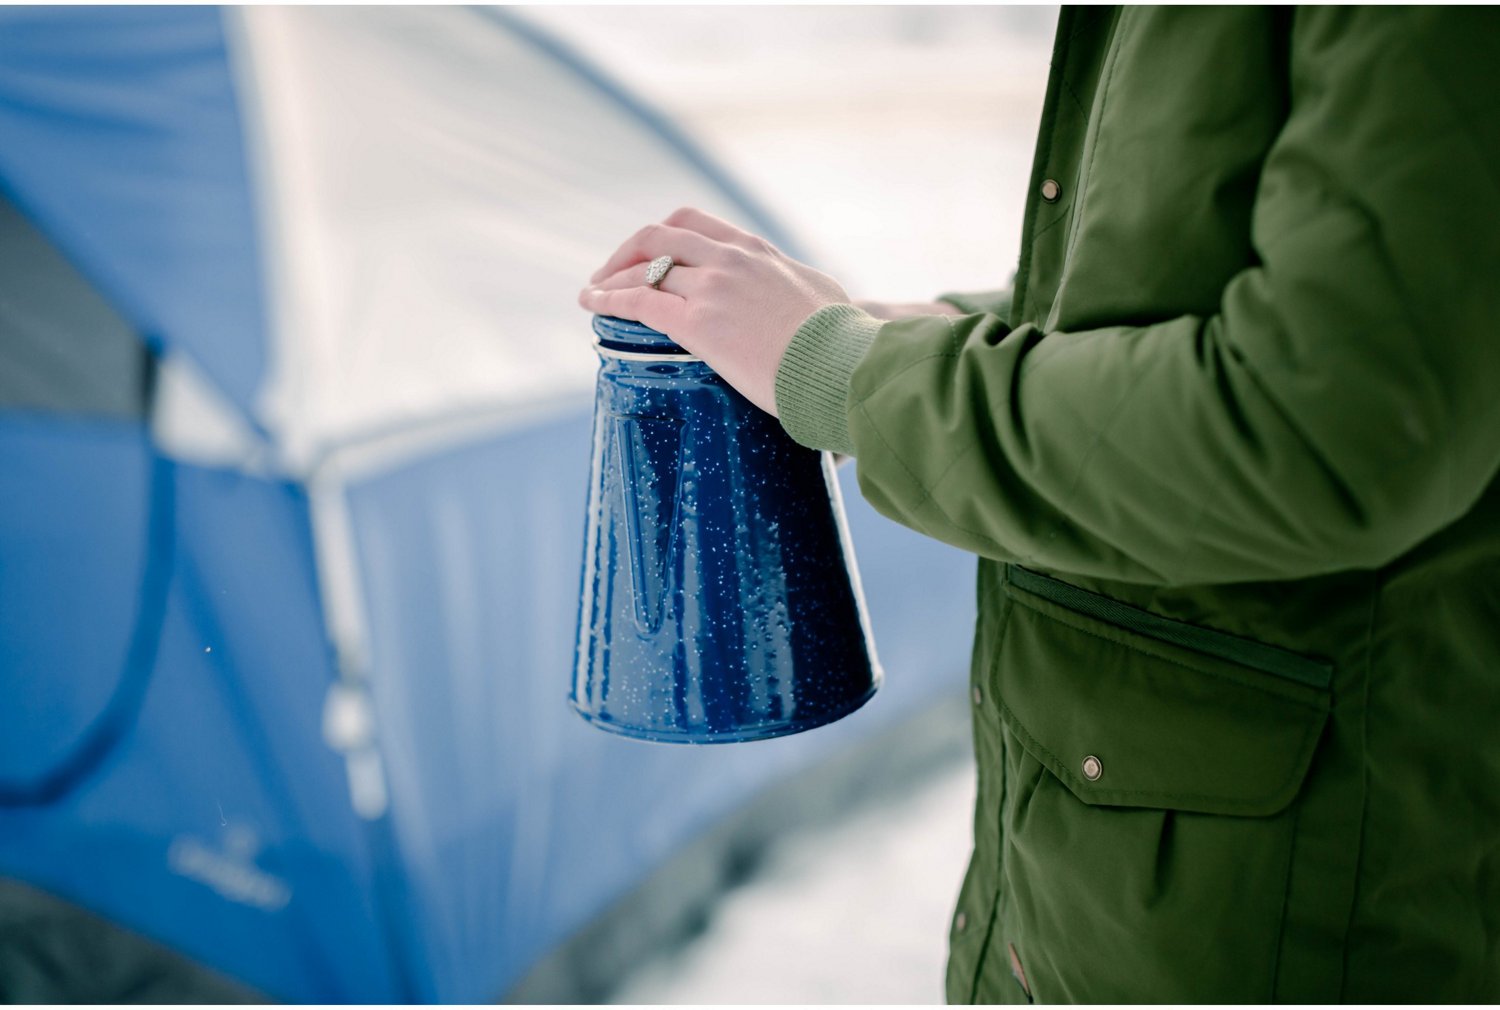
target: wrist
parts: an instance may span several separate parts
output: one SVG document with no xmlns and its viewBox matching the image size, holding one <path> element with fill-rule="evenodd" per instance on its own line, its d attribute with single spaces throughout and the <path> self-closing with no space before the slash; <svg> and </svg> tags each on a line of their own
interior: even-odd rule
<svg viewBox="0 0 1500 1010">
<path fill-rule="evenodd" d="M 853 373 L 866 354 L 883 322 L 853 304 L 834 304 L 817 310 L 801 324 L 783 356 L 775 378 L 776 410 L 784 428 L 801 445 L 852 455 L 853 450 L 846 413 L 848 393 Z"/>
</svg>

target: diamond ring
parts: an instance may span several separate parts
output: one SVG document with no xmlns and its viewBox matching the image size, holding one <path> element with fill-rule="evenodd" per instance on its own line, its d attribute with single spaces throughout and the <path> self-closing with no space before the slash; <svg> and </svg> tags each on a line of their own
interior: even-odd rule
<svg viewBox="0 0 1500 1010">
<path fill-rule="evenodd" d="M 668 255 L 663 255 L 652 260 L 647 267 L 645 280 L 647 285 L 653 288 L 659 288 L 666 275 L 674 265 L 674 259 Z"/>
</svg>

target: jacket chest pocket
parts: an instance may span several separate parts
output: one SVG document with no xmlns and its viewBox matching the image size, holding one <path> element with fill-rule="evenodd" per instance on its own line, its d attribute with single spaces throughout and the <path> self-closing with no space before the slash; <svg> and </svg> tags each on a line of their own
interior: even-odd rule
<svg viewBox="0 0 1500 1010">
<path fill-rule="evenodd" d="M 1295 825 L 1295 804 L 1329 714 L 1331 668 L 1304 657 L 1150 614 L 1014 566 L 1003 588 L 1012 603 L 991 676 L 1006 741 L 1002 871 L 1010 898 L 1003 922 L 1041 1001 L 1262 1001 L 1270 998 Z"/>
</svg>

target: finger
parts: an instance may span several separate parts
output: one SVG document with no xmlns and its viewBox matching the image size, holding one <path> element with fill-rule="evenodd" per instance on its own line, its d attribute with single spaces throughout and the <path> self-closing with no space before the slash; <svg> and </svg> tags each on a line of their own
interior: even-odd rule
<svg viewBox="0 0 1500 1010">
<path fill-rule="evenodd" d="M 700 233 L 724 244 L 757 253 L 776 252 L 776 247 L 768 240 L 754 233 L 746 231 L 728 222 L 695 208 L 682 208 L 670 215 L 664 223 Z"/>
<path fill-rule="evenodd" d="M 689 297 L 701 290 L 705 275 L 705 268 L 674 265 L 666 274 L 661 283 L 656 286 L 658 290 L 685 297 Z M 644 263 L 624 268 L 591 286 L 601 290 L 613 290 L 646 285 L 645 275 L 648 267 Z"/>
<path fill-rule="evenodd" d="M 704 211 L 691 207 L 683 207 L 675 211 L 663 220 L 665 225 L 693 231 L 720 242 L 738 244 L 750 234 L 726 221 Z"/>
<path fill-rule="evenodd" d="M 697 265 L 713 261 L 722 248 L 720 244 L 699 233 L 662 224 L 652 224 L 644 227 L 619 247 L 603 266 L 591 276 L 590 281 L 594 283 L 631 265 L 652 260 L 661 255 L 671 255 L 675 261 Z"/>
<path fill-rule="evenodd" d="M 682 297 L 643 286 L 637 286 L 613 290 L 586 289 L 579 295 L 579 305 L 592 312 L 640 322 L 670 336 L 679 329 L 686 303 Z"/>
</svg>

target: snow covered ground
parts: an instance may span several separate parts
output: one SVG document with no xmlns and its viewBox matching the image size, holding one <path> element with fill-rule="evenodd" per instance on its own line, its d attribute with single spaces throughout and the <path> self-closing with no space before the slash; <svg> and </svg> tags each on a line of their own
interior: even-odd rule
<svg viewBox="0 0 1500 1010">
<path fill-rule="evenodd" d="M 646 964 L 615 993 L 615 1002 L 645 1004 L 942 1003 L 947 928 L 968 853 L 974 780 L 971 764 L 950 765 L 912 792 L 863 809 L 831 827 L 794 834 L 773 847 L 759 871 L 745 886 L 727 892 L 711 913 L 705 932 L 685 947 Z"/>
<path fill-rule="evenodd" d="M 929 299 L 942 291 L 998 288 L 1007 283 L 1018 254 L 1027 176 L 1044 91 L 1055 8 L 702 8 L 557 8 L 525 11 L 678 121 L 791 228 L 815 262 L 842 280 L 853 296 L 898 300 Z M 941 1003 L 947 924 L 968 854 L 974 769 L 948 765 L 916 790 L 859 809 L 831 827 L 805 831 L 776 844 L 751 882 L 724 895 L 698 939 L 645 965 L 615 993 L 619 1003 Z"/>
</svg>

